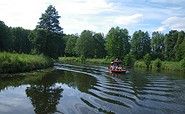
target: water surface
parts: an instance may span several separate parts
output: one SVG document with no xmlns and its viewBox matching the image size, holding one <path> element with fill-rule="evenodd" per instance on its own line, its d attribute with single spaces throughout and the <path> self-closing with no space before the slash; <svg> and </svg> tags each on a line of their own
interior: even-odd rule
<svg viewBox="0 0 185 114">
<path fill-rule="evenodd" d="M 23 74 L 19 74 L 12 76 L 10 75 L 6 78 L 0 77 L 0 114 L 34 114 L 32 113 L 41 114 L 53 113 L 60 114 L 88 114 L 105 113 L 128 114 L 149 114 L 147 113 L 154 114 L 174 114 L 185 113 L 185 76 L 183 73 L 167 72 L 163 72 L 149 71 L 138 69 L 128 69 L 129 72 L 126 74 L 111 74 L 107 71 L 107 67 L 102 66 L 90 65 L 83 65 L 61 64 L 57 63 L 54 68 L 46 71 L 41 71 Z"/>
</svg>

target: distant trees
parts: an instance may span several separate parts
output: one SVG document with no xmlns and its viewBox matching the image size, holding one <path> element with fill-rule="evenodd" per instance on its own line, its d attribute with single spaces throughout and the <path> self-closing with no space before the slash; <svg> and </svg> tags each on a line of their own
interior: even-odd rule
<svg viewBox="0 0 185 114">
<path fill-rule="evenodd" d="M 152 33 L 151 46 L 153 55 L 153 59 L 160 58 L 158 59 L 164 60 L 164 48 L 165 50 L 164 43 L 165 35 L 162 33 L 158 32 L 154 32 Z"/>
<path fill-rule="evenodd" d="M 102 33 L 94 33 L 93 37 L 94 41 L 94 47 L 95 45 L 94 50 L 94 57 L 97 58 L 104 58 L 107 54 L 105 48 L 105 41 L 104 37 Z"/>
<path fill-rule="evenodd" d="M 11 30 L 14 37 L 13 40 L 14 44 L 13 42 L 13 48 L 15 52 L 20 53 L 30 53 L 31 51 L 31 46 L 30 42 L 28 38 L 28 36 L 30 32 L 29 30 L 26 30 L 21 27 L 14 27 L 16 28 L 12 28 Z"/>
<path fill-rule="evenodd" d="M 77 40 L 78 37 L 74 35 L 67 35 L 63 37 L 67 39 L 66 43 L 65 52 L 66 56 L 76 56 L 76 52 L 75 48 Z"/>
<path fill-rule="evenodd" d="M 142 59 L 146 54 L 151 52 L 151 40 L 149 36 L 148 32 L 144 32 L 140 30 L 135 32 L 134 33 L 133 35 L 130 44 L 131 42 L 131 52 L 135 57 L 137 60 L 140 59 Z"/>
<path fill-rule="evenodd" d="M 93 38 L 93 34 L 92 32 L 88 30 L 84 30 L 81 34 L 79 38 L 77 40 L 76 45 L 75 49 L 76 47 L 76 53 L 81 56 L 83 56 L 87 58 L 87 57 L 92 58 L 94 55 L 94 51 L 93 51 L 95 47 L 94 39 Z"/>
<path fill-rule="evenodd" d="M 123 58 L 129 53 L 130 49 L 129 39 L 130 37 L 128 34 L 128 33 L 127 29 L 121 29 L 118 27 L 114 28 L 111 28 L 108 33 L 106 37 L 106 40 L 105 47 L 109 56 L 116 58 Z"/>
<path fill-rule="evenodd" d="M 0 21 L 0 51 L 11 51 L 11 48 L 12 50 L 11 44 L 13 41 L 12 37 L 13 37 L 8 26 L 7 27 L 3 21 Z"/>
<path fill-rule="evenodd" d="M 164 43 L 165 49 L 164 55 L 166 60 L 173 61 L 178 61 L 184 58 L 185 57 L 184 55 L 185 51 L 184 44 L 185 35 L 184 31 L 177 32 L 179 31 L 176 30 L 173 30 L 169 31 L 169 33 L 165 35 Z"/>
<path fill-rule="evenodd" d="M 50 5 L 41 16 L 35 30 L 27 30 L 21 27 L 10 27 L 6 26 L 4 22 L 0 20 L 0 51 L 14 52 L 19 53 L 42 54 L 49 57 L 53 58 L 57 58 L 64 55 L 67 56 L 79 56 L 85 58 L 103 58 L 107 57 L 112 58 L 119 58 L 123 60 L 126 65 L 130 65 L 134 63 L 135 60 L 145 59 L 147 64 L 149 64 L 151 60 L 159 59 L 162 60 L 175 61 L 179 61 L 185 58 L 185 32 L 183 31 L 172 30 L 165 34 L 158 32 L 153 32 L 151 39 L 148 32 L 144 32 L 140 30 L 134 32 L 131 38 L 127 29 L 123 29 L 118 27 L 112 27 L 109 31 L 105 37 L 104 34 L 91 31 L 87 30 L 82 31 L 81 35 L 64 35 L 63 30 L 60 26 L 59 20 L 60 16 L 59 16 L 57 11 L 54 6 Z"/>
</svg>

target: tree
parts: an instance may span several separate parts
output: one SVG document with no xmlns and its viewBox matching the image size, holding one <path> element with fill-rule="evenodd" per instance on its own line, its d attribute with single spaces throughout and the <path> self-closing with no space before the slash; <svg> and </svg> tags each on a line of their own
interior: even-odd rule
<svg viewBox="0 0 185 114">
<path fill-rule="evenodd" d="M 165 52 L 164 53 L 165 59 L 171 61 L 169 60 L 174 61 L 175 59 L 175 52 L 174 48 L 176 44 L 178 37 L 178 31 L 176 30 L 172 30 L 170 31 L 169 32 L 169 33 L 165 35 L 164 44 L 165 48 Z"/>
<path fill-rule="evenodd" d="M 13 46 L 13 50 L 18 53 L 30 53 L 31 51 L 31 46 L 28 36 L 30 31 L 28 30 L 26 30 L 21 27 L 14 27 L 16 28 L 11 28 L 13 36 L 14 36 L 14 42 L 13 40 L 14 45 Z"/>
<path fill-rule="evenodd" d="M 58 56 L 60 56 L 64 54 L 64 44 L 62 28 L 59 25 L 59 20 L 57 20 L 61 17 L 58 14 L 58 13 L 55 8 L 51 5 L 50 5 L 42 16 L 41 15 L 40 21 L 36 27 L 36 35 L 33 34 L 29 36 L 34 37 L 35 35 L 35 38 L 29 38 L 32 39 L 36 52 L 40 54 L 41 53 L 42 53 L 47 56 L 54 58 L 58 58 Z"/>
<path fill-rule="evenodd" d="M 106 42 L 105 47 L 109 56 L 116 58 L 123 58 L 129 53 L 130 49 L 129 38 L 131 37 L 129 37 L 127 29 L 121 29 L 118 27 L 114 28 L 111 28 L 108 33 L 106 37 Z"/>
<path fill-rule="evenodd" d="M 80 56 L 82 56 L 86 58 L 90 58 L 94 56 L 94 48 L 95 48 L 93 36 L 93 32 L 92 32 L 88 30 L 85 30 L 81 33 L 80 38 L 77 39 L 76 48 L 75 46 L 76 53 Z"/>
<path fill-rule="evenodd" d="M 134 33 L 131 40 L 131 50 L 132 54 L 136 57 L 137 61 L 138 59 L 142 59 L 145 54 L 146 56 L 146 54 L 151 52 L 151 40 L 149 36 L 148 32 L 144 32 L 140 30 L 135 32 Z"/>
<path fill-rule="evenodd" d="M 145 55 L 144 58 L 145 63 L 147 67 L 148 69 L 151 62 L 151 57 L 149 53 Z"/>
<path fill-rule="evenodd" d="M 66 43 L 65 54 L 69 56 L 75 56 L 76 55 L 75 48 L 77 40 L 77 36 L 71 35 L 68 35 L 64 37 L 69 37 L 66 39 L 68 39 Z"/>
<path fill-rule="evenodd" d="M 185 56 L 184 57 L 185 49 L 183 49 L 183 47 L 185 43 L 185 42 L 183 42 L 185 38 L 185 32 L 184 31 L 180 31 L 179 33 L 178 31 L 178 38 L 176 42 L 176 45 L 174 47 L 175 56 L 175 60 L 178 61 L 182 60 Z"/>
<path fill-rule="evenodd" d="M 13 37 L 10 30 L 8 26 L 7 27 L 3 21 L 0 21 L 0 51 L 12 51 L 11 47 L 12 49 L 12 47 L 13 39 L 12 41 Z"/>
<path fill-rule="evenodd" d="M 28 39 L 32 39 L 32 43 L 34 46 L 32 47 L 36 48 L 33 50 L 35 50 L 37 54 L 42 54 L 42 53 L 46 56 L 53 58 L 58 58 L 58 56 L 62 55 L 64 51 L 63 42 L 62 36 L 60 34 L 48 31 L 49 30 L 37 30 L 36 33 L 32 33 L 30 36 L 29 34 L 30 38 Z"/>
<path fill-rule="evenodd" d="M 165 37 L 163 33 L 157 32 L 153 32 L 152 34 L 151 45 L 153 57 L 153 59 L 160 58 L 162 61 L 164 59 L 163 55 L 164 51 L 164 47 L 165 49 L 164 44 L 164 39 Z"/>
<path fill-rule="evenodd" d="M 61 17 L 58 15 L 58 11 L 56 11 L 55 7 L 51 5 L 49 5 L 47 9 L 46 8 L 44 15 L 43 13 L 40 19 L 39 17 L 40 21 L 39 23 L 38 21 L 38 25 L 35 27 L 38 29 L 45 29 L 50 31 L 53 32 L 62 34 L 63 33 L 62 29 L 63 30 L 59 25 L 60 24 L 58 19 Z"/>
<path fill-rule="evenodd" d="M 102 58 L 106 56 L 105 43 L 105 41 L 102 33 L 95 33 L 93 36 L 95 45 L 94 54 L 95 56 L 94 57 L 98 58 Z"/>
</svg>

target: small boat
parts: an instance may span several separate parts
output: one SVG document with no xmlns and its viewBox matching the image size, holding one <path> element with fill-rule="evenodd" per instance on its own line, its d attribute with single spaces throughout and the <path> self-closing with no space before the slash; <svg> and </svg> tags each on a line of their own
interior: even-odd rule
<svg viewBox="0 0 185 114">
<path fill-rule="evenodd" d="M 108 71 L 111 73 L 126 73 L 126 70 L 123 66 L 121 61 L 115 60 L 113 61 L 112 61 L 110 66 L 108 67 Z"/>
</svg>

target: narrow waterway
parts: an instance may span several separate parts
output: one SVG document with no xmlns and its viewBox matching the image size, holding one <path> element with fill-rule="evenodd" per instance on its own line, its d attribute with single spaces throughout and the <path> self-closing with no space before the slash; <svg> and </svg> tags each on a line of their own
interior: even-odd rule
<svg viewBox="0 0 185 114">
<path fill-rule="evenodd" d="M 107 71 L 107 67 L 103 66 L 89 65 L 80 65 L 64 64 L 56 63 L 53 69 L 45 71 L 40 71 L 36 72 L 13 75 L 6 76 L 6 78 L 1 76 L 0 79 L 0 114 L 49 114 L 53 113 L 58 114 L 86 114 L 105 113 L 128 114 L 180 114 L 185 113 L 185 74 L 177 72 L 169 72 L 149 71 L 141 69 L 128 69 L 128 72 L 125 74 L 111 74 Z"/>
</svg>

